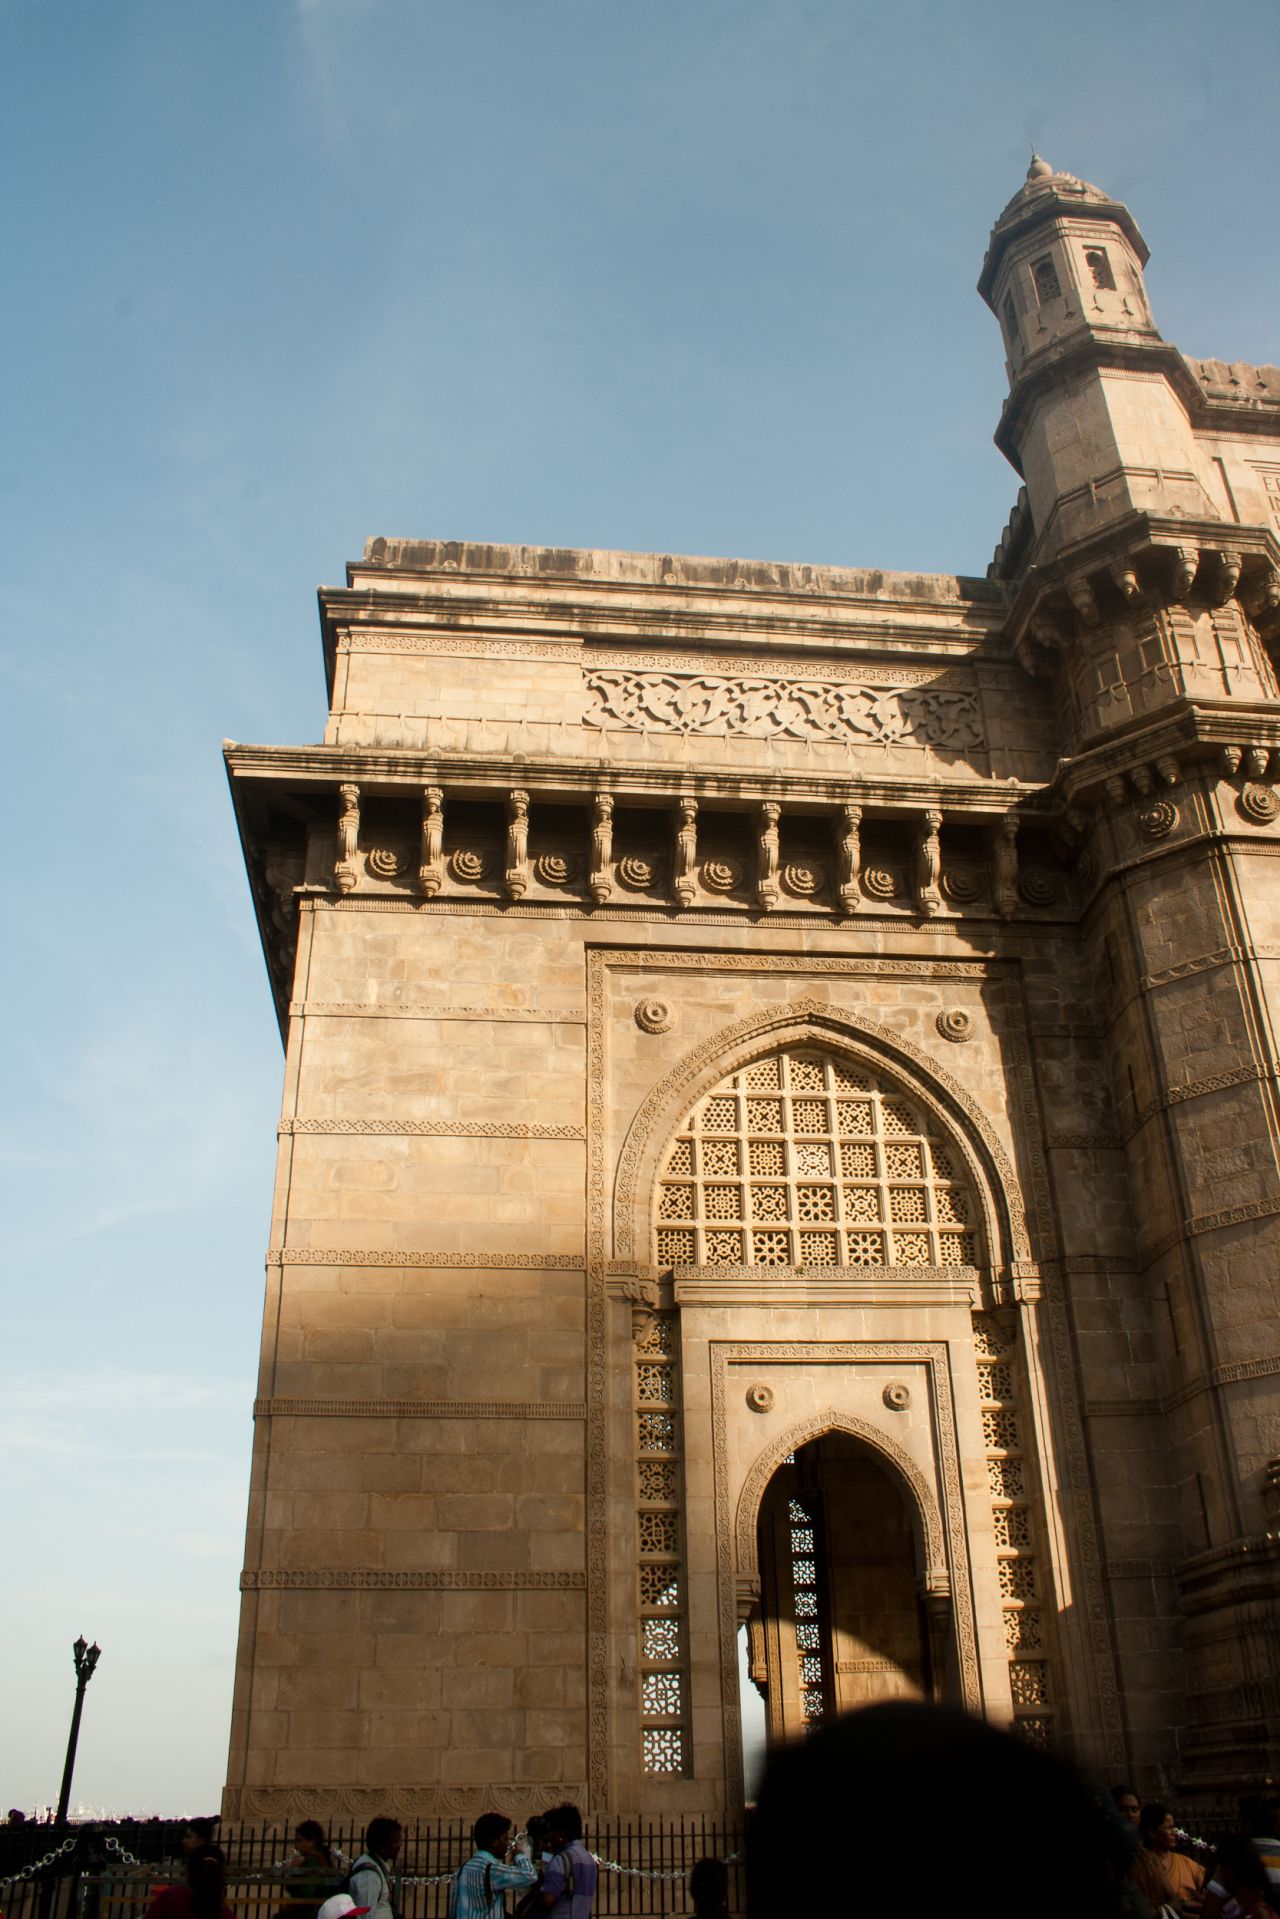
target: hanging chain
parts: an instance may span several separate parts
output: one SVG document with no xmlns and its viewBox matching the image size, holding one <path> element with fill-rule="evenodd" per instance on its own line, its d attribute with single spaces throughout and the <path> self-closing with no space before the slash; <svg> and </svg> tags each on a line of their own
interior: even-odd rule
<svg viewBox="0 0 1280 1919">
<path fill-rule="evenodd" d="M 9 1885 L 22 1881 L 29 1881 L 37 1874 L 75 1846 L 78 1835 L 73 1835 L 42 1858 L 32 1863 L 0 1881 L 0 1885 Z"/>
</svg>

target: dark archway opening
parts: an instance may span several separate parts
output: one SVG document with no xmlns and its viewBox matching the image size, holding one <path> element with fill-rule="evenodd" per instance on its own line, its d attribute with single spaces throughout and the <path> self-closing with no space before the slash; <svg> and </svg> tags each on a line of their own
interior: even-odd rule
<svg viewBox="0 0 1280 1919">
<path fill-rule="evenodd" d="M 924 1598 L 918 1531 L 908 1495 L 897 1475 L 870 1448 L 847 1433 L 831 1431 L 801 1447 L 772 1475 L 761 1505 L 758 1529 L 761 1599 L 750 1625 L 751 1675 L 764 1698 L 769 1742 L 793 1739 L 834 1714 L 889 1697 L 944 1697 L 947 1648 Z"/>
</svg>

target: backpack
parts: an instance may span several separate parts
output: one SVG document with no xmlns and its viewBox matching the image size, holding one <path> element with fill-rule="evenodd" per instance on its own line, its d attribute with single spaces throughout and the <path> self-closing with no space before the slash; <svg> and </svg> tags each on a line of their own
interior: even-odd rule
<svg viewBox="0 0 1280 1919">
<path fill-rule="evenodd" d="M 565 1886 L 560 1898 L 568 1902 L 567 1909 L 572 1914 L 574 1894 L 574 1872 L 571 1841 L 571 1846 L 565 1848 L 553 1856 L 553 1862 L 562 1864 L 565 1877 Z"/>
<path fill-rule="evenodd" d="M 371 1869 L 377 1873 L 382 1883 L 383 1895 L 388 1905 L 392 1905 L 390 1880 L 385 1867 L 381 1861 L 367 1853 L 361 1853 L 352 1863 L 344 1879 L 337 1890 L 346 1892 L 358 1906 L 361 1902 L 354 1889 L 352 1882 L 357 1874 Z"/>
</svg>

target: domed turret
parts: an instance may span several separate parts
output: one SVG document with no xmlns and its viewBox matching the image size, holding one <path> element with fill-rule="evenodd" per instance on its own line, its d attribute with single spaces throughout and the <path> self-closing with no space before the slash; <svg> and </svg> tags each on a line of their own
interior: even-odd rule
<svg viewBox="0 0 1280 1919">
<path fill-rule="evenodd" d="M 1090 338 L 1158 340 L 1142 278 L 1149 251 L 1128 209 L 1092 184 L 1055 168 L 1034 153 L 1024 182 L 1004 208 L 993 227 L 977 287 L 1000 321 L 1005 339 L 1011 383 L 1050 360 L 1060 359 Z"/>
</svg>

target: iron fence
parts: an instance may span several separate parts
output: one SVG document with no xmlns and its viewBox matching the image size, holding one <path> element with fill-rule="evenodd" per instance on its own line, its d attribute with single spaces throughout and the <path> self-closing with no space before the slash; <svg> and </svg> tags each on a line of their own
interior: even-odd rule
<svg viewBox="0 0 1280 1919">
<path fill-rule="evenodd" d="M 182 1877 L 179 1841 L 184 1822 L 121 1823 L 114 1826 L 0 1828 L 0 1919 L 142 1919 L 157 1889 Z M 703 1818 L 653 1820 L 607 1815 L 589 1823 L 585 1843 L 604 1865 L 594 1909 L 601 1919 L 671 1919 L 691 1911 L 686 1876 L 699 1857 L 730 1860 L 730 1913 L 743 1911 L 740 1868 L 741 1828 L 735 1823 Z M 217 1834 L 228 1861 L 228 1900 L 238 1919 L 313 1919 L 317 1901 L 292 1897 L 284 1868 L 292 1848 L 292 1827 L 238 1825 Z M 405 1825 L 396 1871 L 401 1884 L 396 1905 L 403 1919 L 446 1919 L 450 1876 L 472 1852 L 469 1819 L 415 1821 Z M 351 1860 L 363 1848 L 360 1828 L 334 1827 L 330 1843 Z"/>
</svg>

